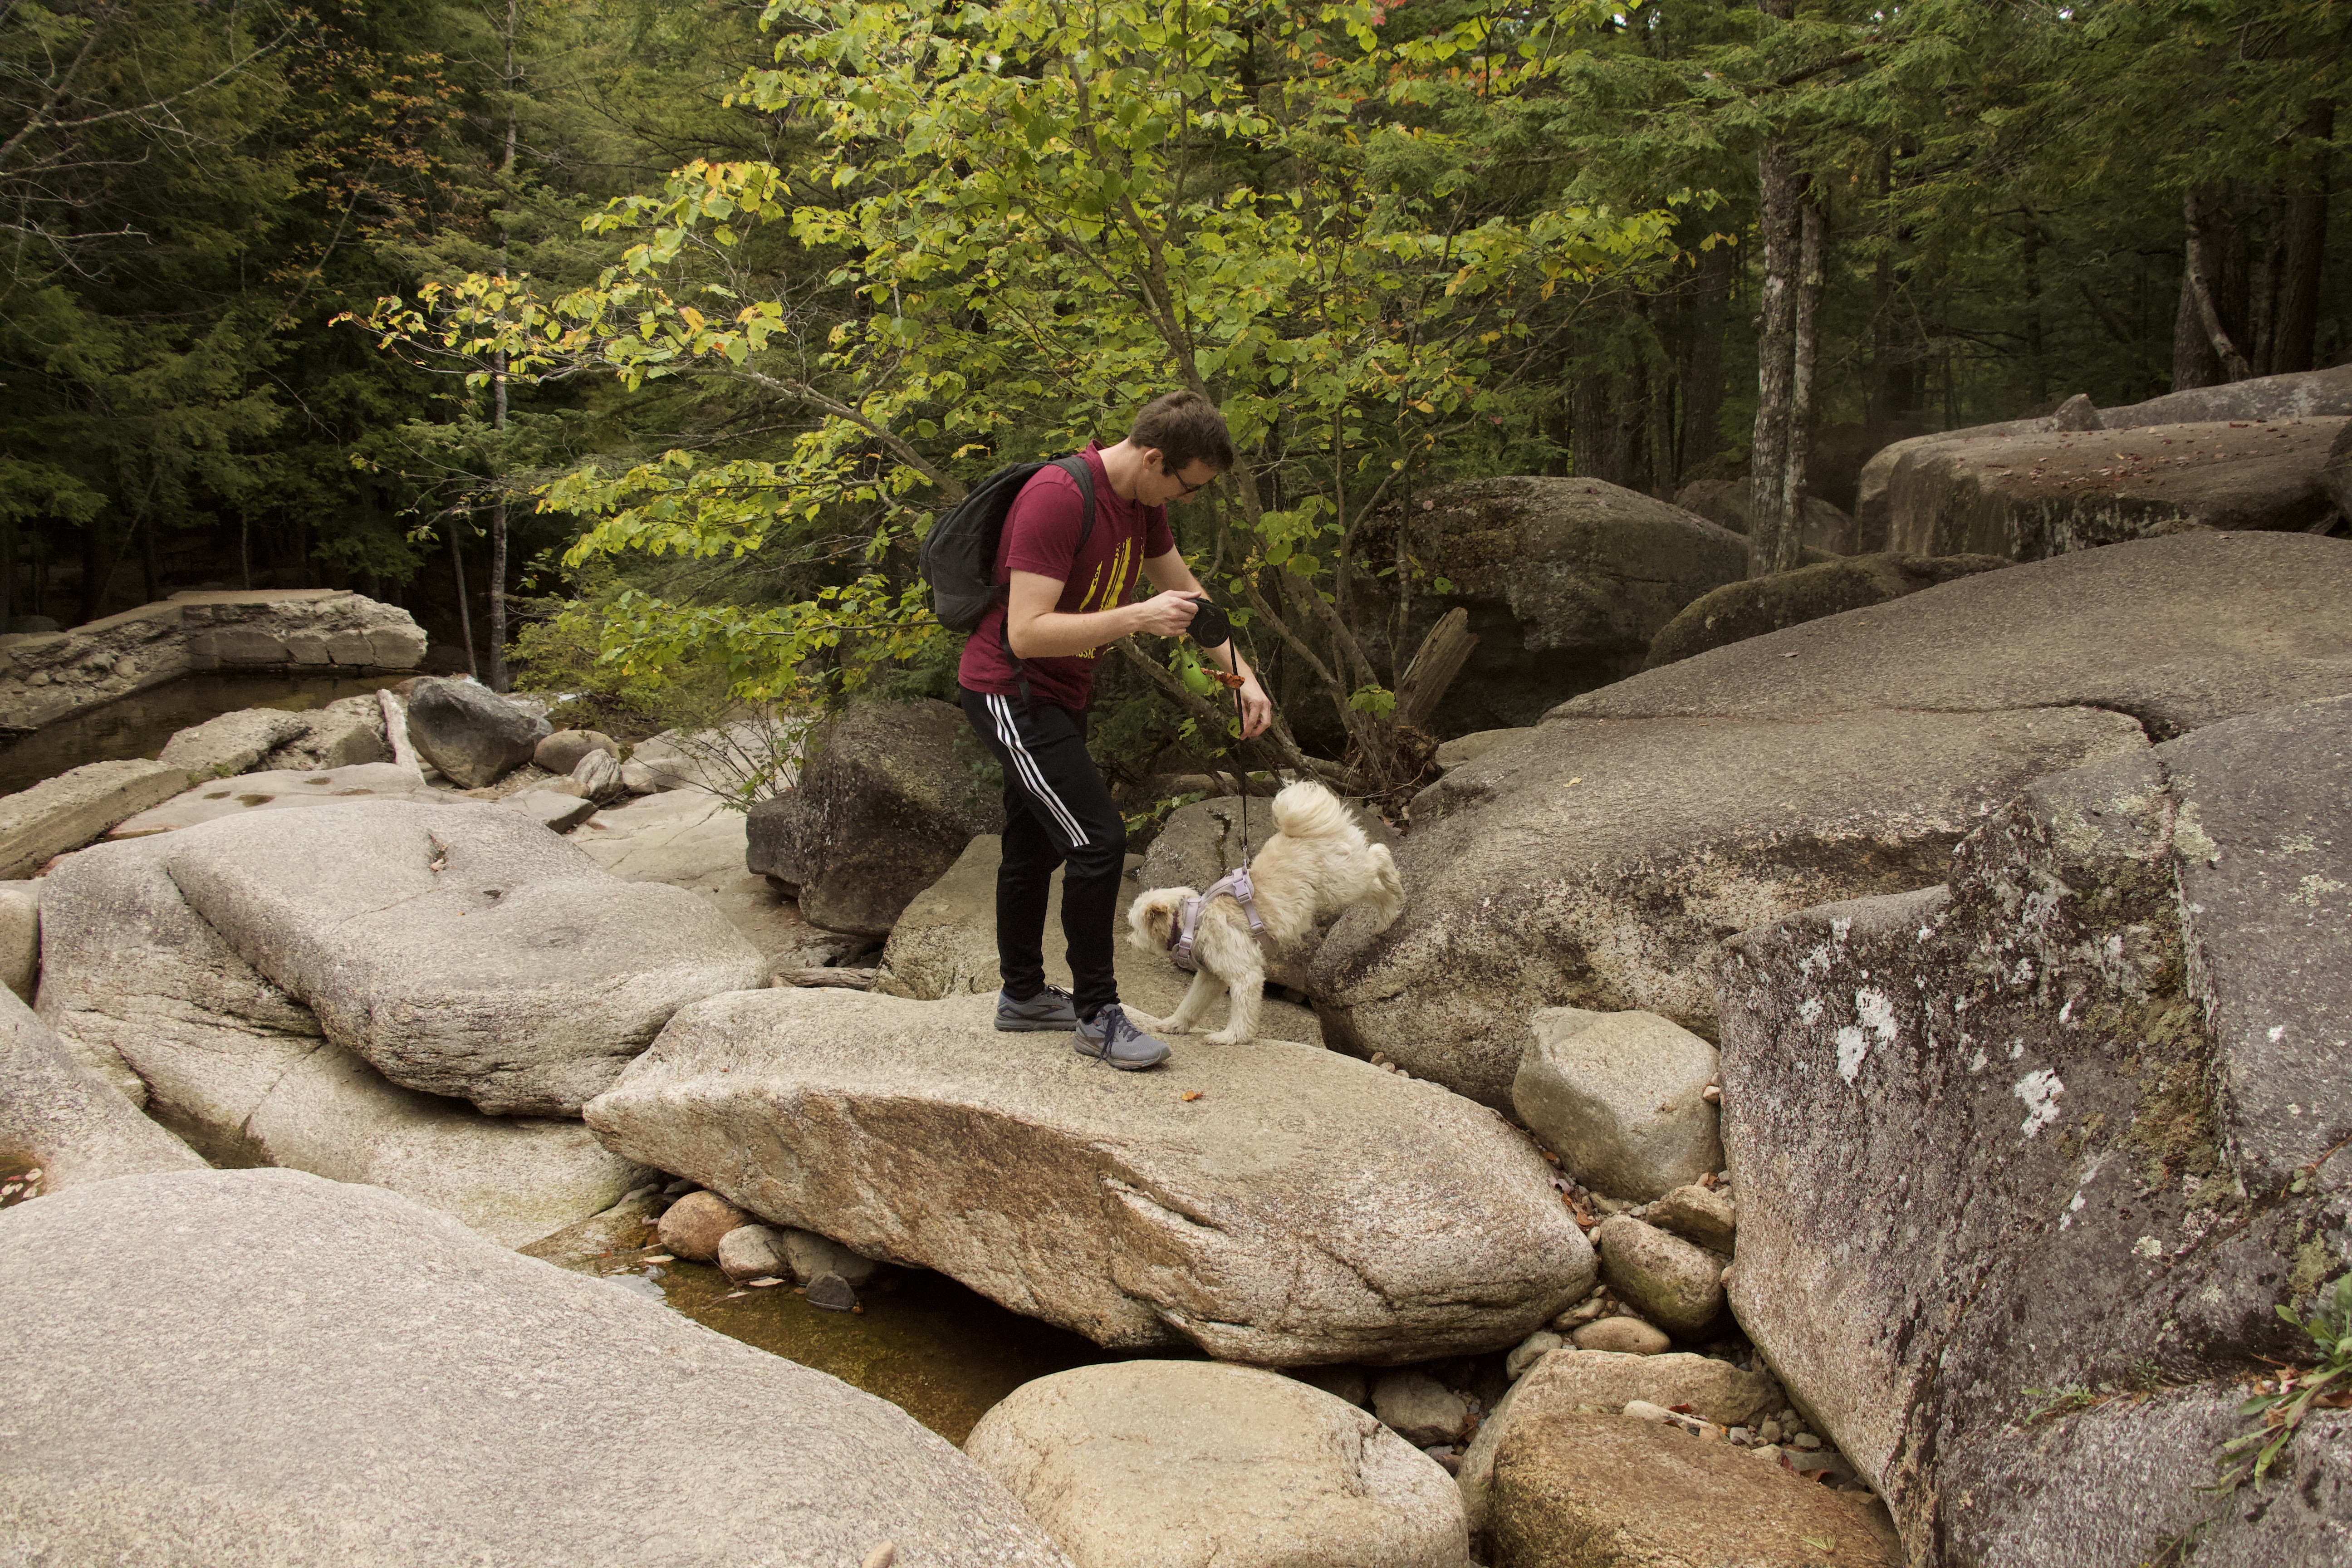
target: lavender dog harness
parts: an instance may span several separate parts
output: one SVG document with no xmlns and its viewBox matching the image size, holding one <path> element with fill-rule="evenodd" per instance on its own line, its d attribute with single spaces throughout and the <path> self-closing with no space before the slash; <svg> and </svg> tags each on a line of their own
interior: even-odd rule
<svg viewBox="0 0 2352 1568">
<path fill-rule="evenodd" d="M 1194 947 L 1202 914 L 1210 901 L 1223 893 L 1233 897 L 1244 911 L 1254 934 L 1263 940 L 1265 928 L 1255 909 L 1247 861 L 1202 891 L 1189 896 L 1182 905 L 1170 941 L 1170 955 L 1178 967 L 1192 973 L 1199 972 Z"/>
</svg>

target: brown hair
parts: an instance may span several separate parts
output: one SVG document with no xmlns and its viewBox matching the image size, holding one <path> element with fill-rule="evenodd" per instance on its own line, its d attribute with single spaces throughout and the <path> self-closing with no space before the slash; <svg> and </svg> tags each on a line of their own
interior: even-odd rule
<svg viewBox="0 0 2352 1568">
<path fill-rule="evenodd" d="M 1163 470 L 1171 476 L 1178 475 L 1196 461 L 1206 461 L 1221 472 L 1230 471 L 1236 462 L 1232 438 L 1223 416 L 1204 395 L 1188 389 L 1168 393 L 1145 406 L 1137 416 L 1126 439 L 1136 447 L 1158 449 L 1162 455 Z"/>
</svg>

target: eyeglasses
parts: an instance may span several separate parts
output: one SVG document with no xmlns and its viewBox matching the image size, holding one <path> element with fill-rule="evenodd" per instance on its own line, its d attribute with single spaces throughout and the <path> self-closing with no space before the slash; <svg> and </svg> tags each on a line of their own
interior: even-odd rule
<svg viewBox="0 0 2352 1568">
<path fill-rule="evenodd" d="M 1185 500 L 1199 493 L 1213 482 L 1216 476 L 1213 474 L 1212 478 L 1198 484 L 1184 487 L 1171 500 L 1175 501 Z M 1181 475 L 1175 477 L 1181 479 Z"/>
</svg>

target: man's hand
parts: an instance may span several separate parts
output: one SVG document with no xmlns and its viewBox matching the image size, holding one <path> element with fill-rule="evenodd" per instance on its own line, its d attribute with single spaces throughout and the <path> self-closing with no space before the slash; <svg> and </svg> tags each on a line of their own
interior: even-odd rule
<svg viewBox="0 0 2352 1568">
<path fill-rule="evenodd" d="M 1264 733 L 1270 728 L 1273 713 L 1272 705 L 1253 670 L 1240 689 L 1244 716 L 1242 739 L 1253 739 Z"/>
<path fill-rule="evenodd" d="M 1178 637 L 1188 631 L 1200 603 L 1193 595 L 1178 590 L 1168 590 L 1131 606 L 1138 618 L 1137 630 L 1155 636 Z"/>
</svg>

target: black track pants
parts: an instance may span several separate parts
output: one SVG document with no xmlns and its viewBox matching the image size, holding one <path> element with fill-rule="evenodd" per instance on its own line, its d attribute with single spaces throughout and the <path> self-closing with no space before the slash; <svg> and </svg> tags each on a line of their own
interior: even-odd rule
<svg viewBox="0 0 2352 1568">
<path fill-rule="evenodd" d="M 1082 1017 L 1118 997 L 1113 958 L 1127 834 L 1103 778 L 1086 749 L 1086 715 L 1045 703 L 1026 704 L 1018 697 L 961 690 L 964 711 L 1003 770 L 1005 825 L 997 893 L 997 939 L 1004 989 L 1018 1000 L 1033 996 L 1045 985 L 1043 936 L 1053 870 L 1064 866 L 1062 921 L 1076 1010 Z"/>
</svg>

